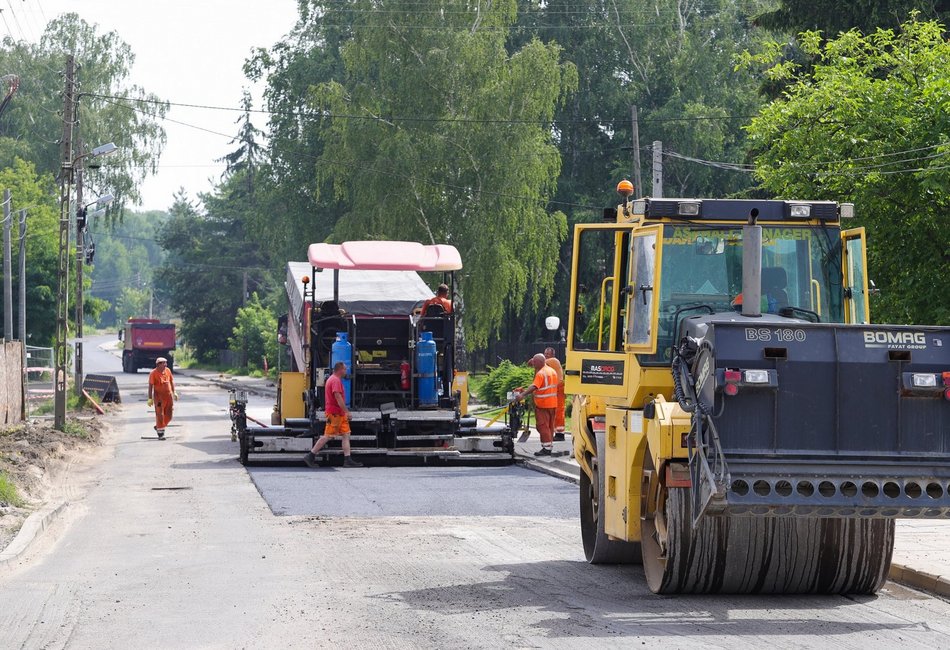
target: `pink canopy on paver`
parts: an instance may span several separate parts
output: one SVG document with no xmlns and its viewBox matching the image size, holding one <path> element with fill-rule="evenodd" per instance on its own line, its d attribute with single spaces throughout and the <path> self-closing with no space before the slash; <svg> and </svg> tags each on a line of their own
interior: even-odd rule
<svg viewBox="0 0 950 650">
<path fill-rule="evenodd" d="M 417 242 L 397 241 L 352 241 L 339 244 L 316 243 L 310 245 L 308 251 L 309 262 L 314 267 L 324 269 L 372 270 L 451 271 L 461 269 L 462 264 L 459 252 L 453 245 L 424 245 Z"/>
</svg>

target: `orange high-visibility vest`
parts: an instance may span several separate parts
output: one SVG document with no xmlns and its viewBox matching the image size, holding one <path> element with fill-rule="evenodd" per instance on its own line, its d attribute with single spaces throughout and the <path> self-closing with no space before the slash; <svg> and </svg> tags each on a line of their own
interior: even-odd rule
<svg viewBox="0 0 950 650">
<path fill-rule="evenodd" d="M 534 394 L 534 402 L 536 407 L 541 408 L 557 408 L 557 388 L 559 381 L 557 373 L 554 369 L 546 365 L 537 371 L 533 384 L 536 388 Z"/>
</svg>

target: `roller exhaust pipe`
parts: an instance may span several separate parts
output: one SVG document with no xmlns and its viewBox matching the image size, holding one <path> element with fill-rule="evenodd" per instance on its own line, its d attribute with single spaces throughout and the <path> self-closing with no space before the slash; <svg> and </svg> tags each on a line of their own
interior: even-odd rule
<svg viewBox="0 0 950 650">
<path fill-rule="evenodd" d="M 759 213 L 757 208 L 753 208 L 750 213 L 748 225 L 743 226 L 743 256 L 742 279 L 742 316 L 757 317 L 761 316 L 761 286 L 762 264 L 762 227 L 754 224 Z"/>
</svg>

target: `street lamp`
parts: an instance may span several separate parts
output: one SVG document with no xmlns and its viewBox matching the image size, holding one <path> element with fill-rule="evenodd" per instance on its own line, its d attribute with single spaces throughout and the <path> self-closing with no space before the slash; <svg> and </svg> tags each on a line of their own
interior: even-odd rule
<svg viewBox="0 0 950 650">
<path fill-rule="evenodd" d="M 66 112 L 64 116 L 67 129 L 64 145 L 65 156 L 62 165 L 61 188 L 61 206 L 59 236 L 59 246 L 57 311 L 55 351 L 54 420 L 54 427 L 61 431 L 65 430 L 66 410 L 67 345 L 66 339 L 68 304 L 67 298 L 69 233 L 70 196 L 76 165 L 80 160 L 89 157 L 96 157 L 109 154 L 117 150 L 115 143 L 104 144 L 74 158 L 70 158 L 72 150 L 72 125 L 74 108 L 71 83 L 67 83 Z M 77 267 L 80 290 L 76 298 L 81 298 L 81 267 Z M 81 204 L 81 182 L 77 187 L 77 203 Z M 67 81 L 71 81 L 70 60 L 68 60 Z M 81 351 L 81 344 L 77 343 L 77 356 Z M 81 332 L 81 319 L 77 325 Z M 81 229 L 78 236 L 81 240 Z"/>
<path fill-rule="evenodd" d="M 76 270 L 77 282 L 75 312 L 76 329 L 75 352 L 75 383 L 74 388 L 77 395 L 81 395 L 83 379 L 84 293 L 83 265 L 87 255 L 85 241 L 85 236 L 88 220 L 105 214 L 104 207 L 114 200 L 113 194 L 105 194 L 77 210 L 76 221 L 77 236 L 76 245 Z M 116 150 L 115 144 L 110 143 L 92 150 L 91 155 L 105 155 Z M 77 180 L 77 200 L 81 195 L 81 172 Z M 98 208 L 91 213 L 87 213 L 90 206 Z"/>
</svg>

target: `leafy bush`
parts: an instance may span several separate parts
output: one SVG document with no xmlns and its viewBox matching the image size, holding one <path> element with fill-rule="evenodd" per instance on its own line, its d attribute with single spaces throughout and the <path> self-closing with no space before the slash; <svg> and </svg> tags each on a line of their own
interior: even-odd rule
<svg viewBox="0 0 950 650">
<path fill-rule="evenodd" d="M 487 378 L 481 388 L 479 395 L 486 404 L 493 405 L 501 405 L 507 402 L 507 393 L 518 387 L 524 387 L 531 384 L 535 375 L 535 371 L 532 367 L 514 365 L 506 359 L 498 366 L 491 369 Z"/>
<path fill-rule="evenodd" d="M 239 309 L 232 337 L 229 338 L 229 347 L 233 352 L 243 354 L 246 361 L 246 367 L 250 370 L 260 370 L 263 366 L 263 359 L 267 357 L 269 365 L 275 365 L 278 352 L 277 335 L 277 318 L 269 309 L 262 304 L 255 292 L 246 306 Z"/>
</svg>

